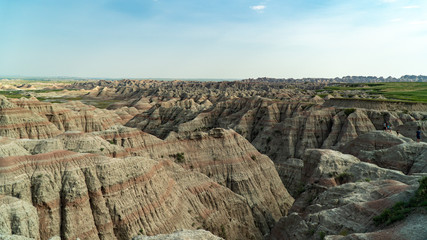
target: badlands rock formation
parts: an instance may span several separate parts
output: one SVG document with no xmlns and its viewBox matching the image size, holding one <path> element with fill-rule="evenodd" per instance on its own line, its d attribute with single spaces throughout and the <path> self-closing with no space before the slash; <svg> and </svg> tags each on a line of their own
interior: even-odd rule
<svg viewBox="0 0 427 240">
<path fill-rule="evenodd" d="M 320 79 L 301 84 L 266 79 L 234 82 L 165 82 L 150 80 L 96 81 L 73 84 L 73 97 L 82 100 L 59 103 L 43 102 L 34 97 L 17 99 L 0 98 L 0 238 L 47 239 L 55 237 L 65 239 L 151 239 L 152 235 L 165 234 L 152 239 L 216 238 L 213 234 L 224 239 L 355 239 L 363 238 L 420 239 L 425 233 L 420 224 L 414 224 L 414 234 L 409 229 L 416 221 L 425 221 L 425 211 L 414 211 L 404 220 L 389 227 L 374 225 L 372 218 L 395 203 L 410 199 L 418 187 L 418 182 L 427 172 L 427 144 L 414 142 L 415 129 L 420 125 L 425 135 L 427 116 L 425 104 L 404 104 L 375 101 L 337 99 L 338 93 L 321 99 L 315 92 L 332 81 Z M 394 131 L 382 131 L 384 121 L 391 124 Z M 106 109 L 97 108 L 85 103 L 103 103 Z M 52 92 L 44 97 L 55 97 Z"/>
<path fill-rule="evenodd" d="M 133 238 L 132 240 L 219 240 L 224 239 L 219 237 L 218 237 L 207 231 L 203 230 L 190 231 L 188 230 L 184 230 L 182 231 L 178 231 L 171 234 L 165 235 L 167 234 L 162 234 L 155 236 L 138 236 Z"/>
</svg>

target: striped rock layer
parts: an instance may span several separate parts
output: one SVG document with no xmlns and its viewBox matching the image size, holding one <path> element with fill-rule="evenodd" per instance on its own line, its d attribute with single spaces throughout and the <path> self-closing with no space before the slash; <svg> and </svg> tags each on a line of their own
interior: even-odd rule
<svg viewBox="0 0 427 240">
<path fill-rule="evenodd" d="M 38 231 L 26 235 L 38 239 L 47 239 L 54 236 L 59 236 L 63 239 L 129 239 L 138 234 L 141 228 L 148 235 L 170 232 L 179 229 L 189 229 L 204 228 L 216 233 L 225 232 L 232 240 L 242 236 L 246 239 L 259 239 L 261 234 L 255 223 L 250 207 L 245 199 L 196 171 L 188 171 L 168 160 L 156 161 L 141 157 L 135 157 L 120 159 L 60 150 L 43 154 L 2 158 L 0 162 L 0 194 L 13 197 L 24 203 L 21 208 L 25 206 L 38 214 L 28 216 L 28 221 L 38 222 Z M 26 232 L 7 231 L 2 228 L 0 234 L 25 234 Z M 11 217 L 10 222 L 17 225 L 16 218 Z M 20 226 L 23 230 L 27 225 Z"/>
</svg>

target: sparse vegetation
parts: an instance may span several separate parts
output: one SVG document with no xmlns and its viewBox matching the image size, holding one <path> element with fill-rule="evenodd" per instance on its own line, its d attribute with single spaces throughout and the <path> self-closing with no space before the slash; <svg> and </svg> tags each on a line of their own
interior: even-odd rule
<svg viewBox="0 0 427 240">
<path fill-rule="evenodd" d="M 303 193 L 306 189 L 304 184 L 300 184 L 296 192 L 297 196 L 298 196 Z"/>
<path fill-rule="evenodd" d="M 221 225 L 221 230 L 220 237 L 225 238 L 223 239 L 227 239 L 227 235 L 225 230 L 225 226 L 223 225 Z"/>
<path fill-rule="evenodd" d="M 346 116 L 348 116 L 352 113 L 356 111 L 355 110 L 354 108 L 347 108 L 349 109 L 345 109 L 344 112 Z"/>
<path fill-rule="evenodd" d="M 325 87 L 324 90 L 346 91 L 350 90 L 361 91 L 365 92 L 370 95 L 375 94 L 383 95 L 385 97 L 389 99 L 394 99 L 399 101 L 418 102 L 427 102 L 427 82 L 386 82 L 382 83 L 365 84 L 363 83 L 355 84 L 337 84 L 339 85 Z M 390 100 L 377 100 L 379 101 L 388 101 Z M 370 99 L 372 100 L 376 100 L 378 99 Z"/>
<path fill-rule="evenodd" d="M 319 236 L 321 240 L 325 239 L 326 235 L 326 233 L 322 231 L 320 233 L 319 231 Z"/>
<path fill-rule="evenodd" d="M 420 185 L 415 194 L 408 202 L 401 202 L 403 201 L 398 202 L 392 207 L 383 211 L 381 214 L 373 218 L 374 223 L 377 225 L 389 225 L 395 222 L 402 220 L 408 216 L 414 210 L 419 207 L 427 207 L 427 177 L 422 178 L 420 181 Z"/>
<path fill-rule="evenodd" d="M 175 153 L 177 154 L 170 155 L 170 156 L 175 158 L 175 162 L 180 163 L 184 163 L 185 161 L 184 153 Z"/>
<path fill-rule="evenodd" d="M 351 178 L 353 175 L 350 173 L 344 172 L 340 174 L 335 177 L 335 179 L 338 183 L 343 184 L 349 182 Z"/>
<path fill-rule="evenodd" d="M 348 229 L 344 229 L 340 231 L 339 235 L 343 236 L 347 236 L 349 233 Z"/>
<path fill-rule="evenodd" d="M 0 91 L 0 95 L 3 95 L 8 98 L 23 98 L 21 97 L 29 98 L 30 96 L 29 94 L 25 94 L 25 92 L 23 91 L 18 90 L 16 91 Z"/>
</svg>

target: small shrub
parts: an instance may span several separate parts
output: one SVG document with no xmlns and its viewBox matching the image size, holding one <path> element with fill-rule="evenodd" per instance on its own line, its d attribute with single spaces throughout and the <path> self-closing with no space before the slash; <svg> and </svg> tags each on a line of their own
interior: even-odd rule
<svg viewBox="0 0 427 240">
<path fill-rule="evenodd" d="M 104 152 L 104 148 L 100 148 L 101 153 L 103 150 Z"/>
<path fill-rule="evenodd" d="M 174 157 L 176 162 L 179 163 L 184 163 L 185 161 L 184 153 L 178 153 L 171 156 Z"/>
<path fill-rule="evenodd" d="M 343 236 L 347 236 L 349 233 L 347 229 L 344 229 L 340 231 L 339 235 Z"/>
<path fill-rule="evenodd" d="M 300 184 L 296 192 L 297 196 L 298 196 L 303 193 L 306 189 L 304 184 Z"/>
<path fill-rule="evenodd" d="M 354 108 L 348 108 L 350 109 L 345 109 L 344 112 L 346 116 L 348 116 L 352 113 L 356 111 L 355 110 Z"/>
<path fill-rule="evenodd" d="M 312 195 L 309 195 L 311 196 L 307 199 L 306 203 L 307 201 L 307 204 L 311 205 L 315 199 L 316 197 Z"/>
<path fill-rule="evenodd" d="M 220 236 L 225 239 L 227 239 L 227 237 L 224 225 L 221 225 L 221 231 Z"/>
<path fill-rule="evenodd" d="M 373 218 L 373 220 L 376 225 L 380 225 L 384 224 L 386 226 L 398 221 L 403 220 L 407 216 L 414 210 L 419 207 L 423 207 L 427 206 L 427 177 L 425 177 L 420 180 L 420 185 L 415 194 L 408 202 L 403 202 L 401 201 L 396 203 L 392 208 L 386 209 L 379 215 Z"/>
<path fill-rule="evenodd" d="M 328 175 L 330 178 L 334 177 L 335 178 L 338 174 L 338 173 L 334 171 L 335 172 L 329 172 Z"/>
<path fill-rule="evenodd" d="M 142 236 L 144 233 L 143 229 L 141 228 L 139 231 L 139 232 Z"/>
<path fill-rule="evenodd" d="M 318 233 L 320 234 L 319 235 L 320 239 L 322 239 L 322 240 L 326 237 L 326 233 L 322 231 Z"/>
<path fill-rule="evenodd" d="M 363 179 L 366 181 L 364 182 L 370 182 L 372 180 L 368 178 Z"/>
<path fill-rule="evenodd" d="M 349 173 L 345 172 L 342 173 L 335 177 L 335 180 L 339 182 L 337 183 L 343 184 L 349 182 L 351 178 L 353 175 Z"/>
<path fill-rule="evenodd" d="M 252 160 L 256 161 L 257 159 L 255 155 L 252 155 L 251 158 Z"/>
</svg>

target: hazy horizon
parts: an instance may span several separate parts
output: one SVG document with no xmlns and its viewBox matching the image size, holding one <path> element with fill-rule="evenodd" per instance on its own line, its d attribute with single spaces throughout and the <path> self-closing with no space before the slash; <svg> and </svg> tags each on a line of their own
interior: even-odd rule
<svg viewBox="0 0 427 240">
<path fill-rule="evenodd" d="M 192 0 L 175 1 L 167 0 L 104 0 L 82 1 L 27 0 L 13 1 L 0 0 L 0 28 L 3 34 L 0 40 L 0 76 L 72 76 L 83 78 L 221 79 L 241 79 L 262 77 L 283 78 L 333 78 L 343 76 L 368 76 L 399 77 L 405 75 L 427 75 L 424 63 L 427 53 L 427 1 L 415 0 L 357 0 L 341 1 L 337 0 L 319 1 L 311 0 L 293 1 L 265 0 L 261 1 L 239 0 L 196 1 Z"/>
</svg>

